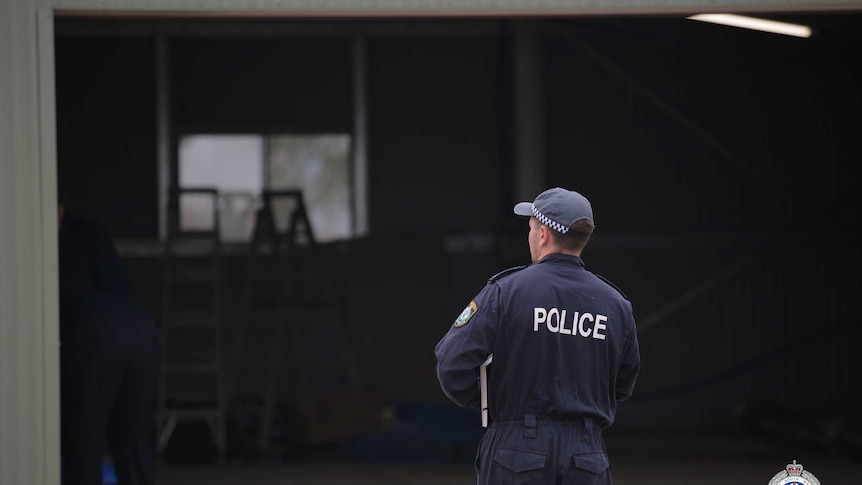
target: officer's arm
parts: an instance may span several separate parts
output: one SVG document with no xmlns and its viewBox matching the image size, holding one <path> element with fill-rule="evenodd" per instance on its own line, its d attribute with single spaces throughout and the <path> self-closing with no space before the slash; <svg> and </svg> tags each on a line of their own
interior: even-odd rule
<svg viewBox="0 0 862 485">
<path fill-rule="evenodd" d="M 480 401 L 479 378 L 479 369 L 481 365 L 493 351 L 499 314 L 498 303 L 498 286 L 490 283 L 473 301 L 477 307 L 471 311 L 469 305 L 435 347 L 435 355 L 437 359 L 437 376 L 444 394 L 453 402 L 464 407 L 479 408 Z"/>
<path fill-rule="evenodd" d="M 639 348 L 637 336 L 637 331 L 632 318 L 625 344 L 623 347 L 621 363 L 618 373 L 616 383 L 615 396 L 618 401 L 623 401 L 629 398 L 632 394 L 637 377 L 639 373 L 640 365 L 640 361 Z"/>
<path fill-rule="evenodd" d="M 126 272 L 112 239 L 107 229 L 98 222 L 92 221 L 87 228 L 88 232 L 90 262 L 95 280 L 94 283 L 99 291 L 128 295 L 132 295 L 132 286 L 130 278 Z"/>
</svg>

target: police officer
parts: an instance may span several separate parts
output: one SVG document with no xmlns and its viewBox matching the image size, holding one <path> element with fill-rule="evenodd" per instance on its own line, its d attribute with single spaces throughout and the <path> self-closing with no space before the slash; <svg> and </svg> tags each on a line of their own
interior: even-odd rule
<svg viewBox="0 0 862 485">
<path fill-rule="evenodd" d="M 161 357 L 160 333 L 154 316 L 133 294 L 131 282 L 120 260 L 107 230 L 94 219 L 65 211 L 63 204 L 59 208 L 59 277 L 61 357 L 61 407 L 62 485 L 101 485 L 103 481 L 103 456 L 107 450 L 113 459 L 119 485 L 152 485 L 155 416 Z"/>
<path fill-rule="evenodd" d="M 613 423 L 618 402 L 631 396 L 641 363 L 631 303 L 614 285 L 587 270 L 580 256 L 595 227 L 590 202 L 579 193 L 561 188 L 552 188 L 539 194 L 532 203 L 523 201 L 514 207 L 515 214 L 530 217 L 528 239 L 532 264 L 513 268 L 495 275 L 462 312 L 435 348 L 438 380 L 445 395 L 459 406 L 480 408 L 480 368 L 490 355 L 494 357 L 488 369 L 488 411 L 491 422 L 481 441 L 475 464 L 479 484 L 611 484 L 611 473 L 601 431 Z"/>
</svg>

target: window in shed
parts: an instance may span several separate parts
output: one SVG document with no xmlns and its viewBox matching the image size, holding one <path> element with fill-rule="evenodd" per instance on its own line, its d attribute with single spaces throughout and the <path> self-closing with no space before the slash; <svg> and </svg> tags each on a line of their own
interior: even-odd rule
<svg viewBox="0 0 862 485">
<path fill-rule="evenodd" d="M 345 134 L 279 135 L 263 135 L 255 134 L 219 135 L 200 134 L 184 136 L 180 139 L 178 176 L 180 188 L 217 188 L 222 241 L 228 242 L 248 242 L 253 234 L 256 211 L 262 202 L 261 195 L 263 190 L 301 190 L 309 221 L 316 240 L 322 242 L 350 238 L 352 225 L 352 213 L 350 207 L 350 136 Z M 196 230 L 212 228 L 213 207 L 209 198 L 186 195 L 180 201 L 179 223 L 182 230 Z M 293 207 L 288 202 L 275 199 L 274 204 L 275 218 L 280 230 L 285 230 Z"/>
</svg>

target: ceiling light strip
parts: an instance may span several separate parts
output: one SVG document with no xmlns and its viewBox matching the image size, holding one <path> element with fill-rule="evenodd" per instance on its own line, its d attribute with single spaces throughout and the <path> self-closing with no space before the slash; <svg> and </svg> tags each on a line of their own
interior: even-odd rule
<svg viewBox="0 0 862 485">
<path fill-rule="evenodd" d="M 732 14 L 698 14 L 686 18 L 690 19 L 719 24 L 762 31 L 805 38 L 811 37 L 811 29 L 804 25 L 794 24 L 768 20 Z"/>
</svg>

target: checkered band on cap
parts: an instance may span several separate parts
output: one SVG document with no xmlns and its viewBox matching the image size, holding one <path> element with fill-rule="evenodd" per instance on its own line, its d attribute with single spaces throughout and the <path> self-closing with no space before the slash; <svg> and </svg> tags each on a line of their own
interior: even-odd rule
<svg viewBox="0 0 862 485">
<path fill-rule="evenodd" d="M 557 222 L 552 220 L 543 214 L 533 205 L 531 210 L 533 214 L 542 224 L 546 225 L 559 232 L 565 234 L 568 232 L 569 228 Z"/>
</svg>

